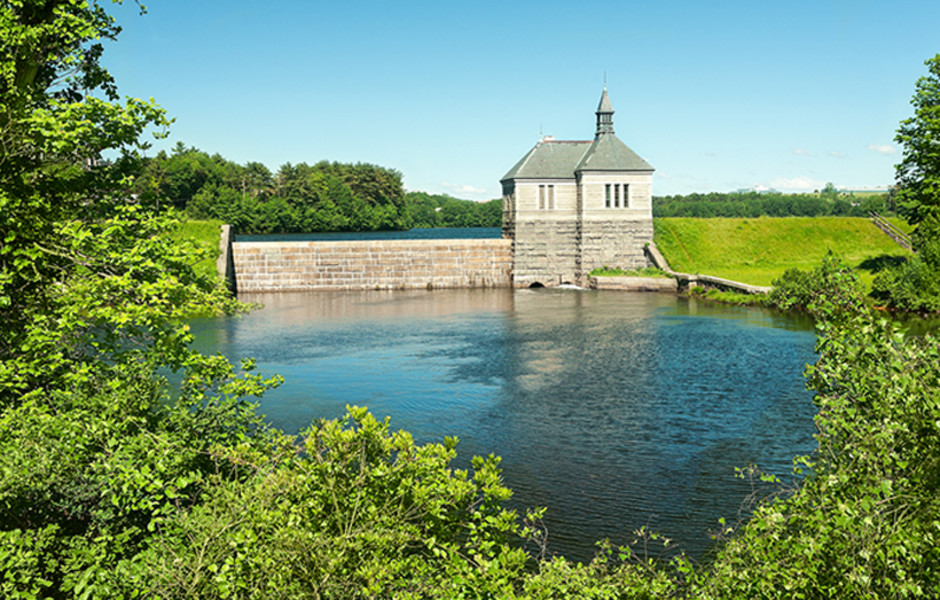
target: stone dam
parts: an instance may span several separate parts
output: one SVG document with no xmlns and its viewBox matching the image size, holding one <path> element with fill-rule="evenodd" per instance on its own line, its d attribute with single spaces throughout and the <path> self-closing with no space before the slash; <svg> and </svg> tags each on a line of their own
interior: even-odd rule
<svg viewBox="0 0 940 600">
<path fill-rule="evenodd" d="M 230 245 L 237 292 L 328 290 L 376 290 L 499 287 L 512 287 L 512 241 L 507 239 L 451 239 L 447 240 L 382 240 L 311 242 L 235 242 Z"/>
</svg>

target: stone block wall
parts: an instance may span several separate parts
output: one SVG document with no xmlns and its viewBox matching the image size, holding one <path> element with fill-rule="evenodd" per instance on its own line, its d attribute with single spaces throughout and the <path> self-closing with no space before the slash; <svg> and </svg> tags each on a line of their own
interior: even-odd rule
<svg viewBox="0 0 940 600">
<path fill-rule="evenodd" d="M 512 241 L 508 239 L 462 239 L 458 240 L 424 240 L 305 242 L 235 242 L 232 246 L 238 292 L 319 290 L 416 289 L 484 287 L 508 287 L 512 285 Z"/>
<path fill-rule="evenodd" d="M 504 234 L 514 238 L 513 257 L 513 282 L 516 287 L 527 287 L 536 283 L 549 287 L 565 283 L 587 285 L 587 275 L 592 269 L 607 266 L 633 270 L 651 265 L 643 247 L 654 239 L 652 219 L 637 220 L 581 221 L 575 219 L 555 220 L 517 220 L 504 229 Z"/>
<path fill-rule="evenodd" d="M 512 225 L 512 229 L 508 234 L 514 237 L 513 256 L 513 279 L 515 287 L 526 287 L 537 283 L 547 287 L 566 283 L 578 283 L 580 272 L 579 239 L 580 234 L 578 221 L 574 219 L 557 220 L 517 220 Z"/>
<path fill-rule="evenodd" d="M 619 220 L 601 221 L 597 220 L 585 221 L 582 226 L 581 239 L 581 268 L 585 276 L 593 269 L 606 266 L 613 268 L 633 269 L 652 266 L 644 250 L 645 245 L 653 241 L 653 224 L 651 219 L 633 221 Z"/>
</svg>

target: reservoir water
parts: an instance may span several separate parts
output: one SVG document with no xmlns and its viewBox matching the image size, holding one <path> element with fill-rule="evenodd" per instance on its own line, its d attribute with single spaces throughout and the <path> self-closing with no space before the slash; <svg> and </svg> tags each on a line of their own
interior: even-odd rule
<svg viewBox="0 0 940 600">
<path fill-rule="evenodd" d="M 277 426 L 293 434 L 317 418 L 342 416 L 346 404 L 366 406 L 378 417 L 390 416 L 392 427 L 411 431 L 418 442 L 440 441 L 446 434 L 459 437 L 457 467 L 467 467 L 473 454 L 502 456 L 505 482 L 514 490 L 513 506 L 547 506 L 548 551 L 585 561 L 595 554 L 595 541 L 608 537 L 614 545 L 631 542 L 634 529 L 645 526 L 672 539 L 678 547 L 700 558 L 721 516 L 734 523 L 751 488 L 734 470 L 754 463 L 772 474 L 789 475 L 792 457 L 814 449 L 813 402 L 801 376 L 806 364 L 815 361 L 810 322 L 757 309 L 706 304 L 670 295 L 588 291 L 573 289 L 535 290 L 439 290 L 431 292 L 335 292 L 242 295 L 242 300 L 263 303 L 264 308 L 239 317 L 201 320 L 192 324 L 202 350 L 223 353 L 231 358 L 256 357 L 262 373 L 283 375 L 287 383 L 263 397 L 260 410 Z"/>
</svg>

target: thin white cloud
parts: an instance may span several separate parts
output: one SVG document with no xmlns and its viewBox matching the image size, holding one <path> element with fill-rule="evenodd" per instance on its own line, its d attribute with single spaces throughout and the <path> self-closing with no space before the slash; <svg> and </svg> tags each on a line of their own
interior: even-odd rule
<svg viewBox="0 0 940 600">
<path fill-rule="evenodd" d="M 893 155 L 897 153 L 897 149 L 893 146 L 888 144 L 870 144 L 866 149 L 885 155 Z"/>
<path fill-rule="evenodd" d="M 808 150 L 801 148 L 794 148 L 793 150 L 793 154 L 800 156 L 808 156 L 806 157 L 812 156 L 812 153 Z"/>
<path fill-rule="evenodd" d="M 846 154 L 836 151 L 829 151 L 829 156 L 835 158 L 839 159 L 843 159 L 846 158 Z"/>
<path fill-rule="evenodd" d="M 479 196 L 487 193 L 486 189 L 477 187 L 467 184 L 453 184 L 445 181 L 441 185 L 446 189 L 457 194 L 465 194 Z"/>
<path fill-rule="evenodd" d="M 806 176 L 799 176 L 792 178 L 779 177 L 772 179 L 766 183 L 766 187 L 781 191 L 807 191 L 824 188 L 825 182 Z M 757 188 L 763 186 L 754 186 Z"/>
</svg>

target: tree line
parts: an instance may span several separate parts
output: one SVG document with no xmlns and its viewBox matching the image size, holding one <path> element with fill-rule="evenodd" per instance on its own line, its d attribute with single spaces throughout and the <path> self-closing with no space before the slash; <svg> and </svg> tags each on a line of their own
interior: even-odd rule
<svg viewBox="0 0 940 600">
<path fill-rule="evenodd" d="M 241 233 L 290 233 L 396 230 L 430 227 L 499 227 L 501 222 L 501 205 L 499 200 L 481 203 L 440 195 L 404 191 L 401 173 L 396 170 L 367 163 L 346 163 L 323 161 L 310 165 L 285 163 L 274 174 L 262 163 L 252 161 L 240 166 L 218 154 L 210 154 L 180 142 L 170 152 L 162 151 L 152 158 L 146 159 L 134 184 L 134 194 L 143 202 L 156 208 L 172 206 L 194 219 L 218 219 L 231 224 Z"/>
<path fill-rule="evenodd" d="M 869 211 L 890 215 L 894 214 L 895 208 L 893 193 L 871 194 L 856 196 L 851 193 L 838 192 L 830 183 L 820 193 L 806 194 L 788 194 L 777 192 L 764 192 L 752 191 L 699 193 L 653 197 L 653 217 L 696 217 L 703 218 L 726 217 L 731 218 L 782 217 L 797 216 L 804 217 L 837 216 L 868 217 Z"/>
<path fill-rule="evenodd" d="M 273 173 L 261 162 L 236 163 L 179 142 L 170 152 L 163 151 L 145 160 L 132 188 L 136 197 L 155 208 L 173 206 L 192 219 L 219 219 L 234 225 L 240 233 L 276 233 L 399 230 L 430 227 L 500 227 L 502 218 L 501 199 L 481 203 L 459 199 L 449 195 L 404 190 L 400 171 L 367 163 L 345 163 L 321 161 L 312 165 L 286 163 Z M 653 197 L 653 217 L 725 217 L 850 216 L 867 217 L 870 211 L 891 215 L 895 213 L 894 192 L 859 196 L 837 191 L 831 183 L 815 194 L 790 194 L 756 191 L 699 193 Z"/>
</svg>

